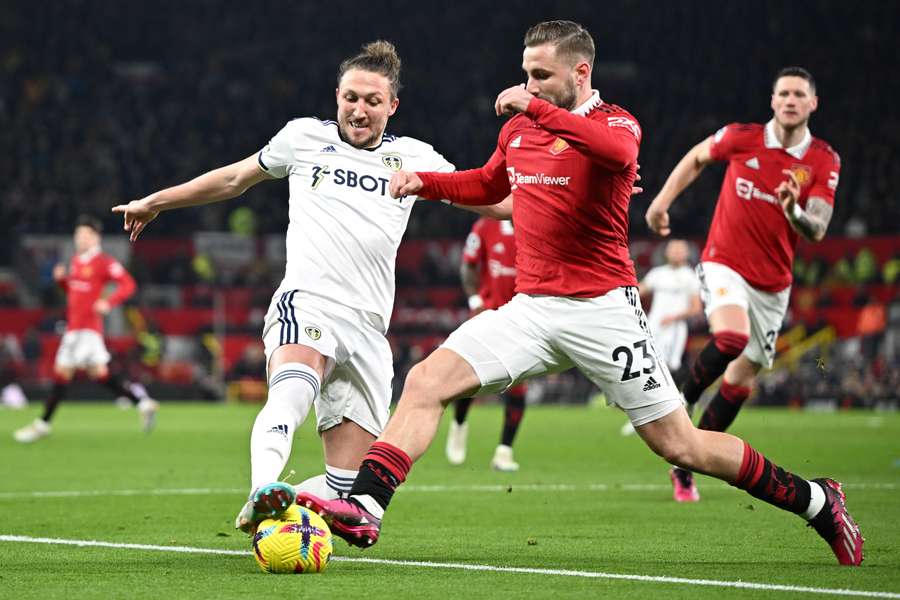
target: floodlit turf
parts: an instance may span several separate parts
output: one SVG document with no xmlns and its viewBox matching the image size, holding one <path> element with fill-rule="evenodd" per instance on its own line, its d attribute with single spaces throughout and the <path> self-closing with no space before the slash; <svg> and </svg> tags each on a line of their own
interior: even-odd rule
<svg viewBox="0 0 900 600">
<path fill-rule="evenodd" d="M 635 438 L 620 438 L 621 413 L 604 408 L 531 408 L 526 414 L 515 451 L 522 472 L 502 475 L 486 468 L 501 428 L 499 408 L 475 406 L 471 412 L 469 461 L 462 467 L 450 467 L 442 456 L 446 418 L 435 446 L 413 470 L 407 486 L 394 499 L 379 545 L 362 553 L 336 540 L 336 556 L 571 570 L 900 593 L 900 415 L 867 413 L 814 414 L 776 410 L 746 410 L 733 429 L 774 460 L 807 476 L 832 476 L 847 483 L 848 504 L 867 538 L 865 563 L 859 570 L 839 567 L 823 541 L 799 520 L 711 479 L 700 478 L 701 503 L 681 506 L 671 500 L 666 467 Z M 52 437 L 30 446 L 17 445 L 9 434 L 37 413 L 0 410 L 0 535 L 236 550 L 248 550 L 249 542 L 231 527 L 243 500 L 248 479 L 248 442 L 255 406 L 164 405 L 156 433 L 140 434 L 137 414 L 107 404 L 62 406 Z M 0 598 L 253 598 L 279 591 L 283 597 L 413 598 L 450 597 L 795 598 L 799 592 L 735 589 L 659 581 L 640 581 L 333 561 L 324 575 L 272 576 L 260 572 L 252 557 L 38 544 L 0 541 Z M 291 463 L 295 482 L 321 472 L 321 452 L 311 427 L 298 434 Z M 84 491 L 85 495 L 57 496 L 37 492 Z M 148 490 L 148 494 L 120 495 L 124 490 Z"/>
</svg>

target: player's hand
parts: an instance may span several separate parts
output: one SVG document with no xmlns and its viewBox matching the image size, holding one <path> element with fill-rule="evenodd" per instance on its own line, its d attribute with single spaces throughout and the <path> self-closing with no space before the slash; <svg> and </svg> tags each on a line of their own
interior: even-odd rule
<svg viewBox="0 0 900 600">
<path fill-rule="evenodd" d="M 797 177 L 793 171 L 785 169 L 781 172 L 788 176 L 788 180 L 783 181 L 776 187 L 775 192 L 781 203 L 783 209 L 786 214 L 791 214 L 799 198 L 801 186 Z"/>
<path fill-rule="evenodd" d="M 55 281 L 62 281 L 66 276 L 66 268 L 64 264 L 58 263 L 53 267 L 52 275 Z"/>
<path fill-rule="evenodd" d="M 393 175 L 389 183 L 389 192 L 392 198 L 398 199 L 408 195 L 414 194 L 421 190 L 423 186 L 422 180 L 416 173 L 402 170 Z"/>
<path fill-rule="evenodd" d="M 671 232 L 669 217 L 667 210 L 663 210 L 652 202 L 645 215 L 645 220 L 649 228 L 654 232 L 664 237 L 668 236 Z"/>
<path fill-rule="evenodd" d="M 100 298 L 94 302 L 93 307 L 94 312 L 100 315 L 106 315 L 111 311 L 111 306 L 109 302 L 104 298 Z"/>
<path fill-rule="evenodd" d="M 123 214 L 124 218 L 124 224 L 123 229 L 130 232 L 130 241 L 134 242 L 147 225 L 159 215 L 159 211 L 149 208 L 147 199 L 132 201 L 124 205 L 118 205 L 112 208 L 112 212 Z"/>
<path fill-rule="evenodd" d="M 505 115 L 516 115 L 514 114 L 525 112 L 530 102 L 535 96 L 526 90 L 524 84 L 521 84 L 508 88 L 500 93 L 495 102 L 495 111 L 498 116 Z"/>
</svg>

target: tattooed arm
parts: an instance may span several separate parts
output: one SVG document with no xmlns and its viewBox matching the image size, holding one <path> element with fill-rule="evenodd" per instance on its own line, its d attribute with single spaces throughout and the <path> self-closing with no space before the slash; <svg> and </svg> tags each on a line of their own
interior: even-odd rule
<svg viewBox="0 0 900 600">
<path fill-rule="evenodd" d="M 800 191 L 800 185 L 792 171 L 784 170 L 789 179 L 781 183 L 776 189 L 776 193 L 782 204 L 785 216 L 794 230 L 805 239 L 814 242 L 821 241 L 824 237 L 833 213 L 833 208 L 825 199 L 818 197 L 810 197 L 804 211 L 797 203 Z"/>
</svg>

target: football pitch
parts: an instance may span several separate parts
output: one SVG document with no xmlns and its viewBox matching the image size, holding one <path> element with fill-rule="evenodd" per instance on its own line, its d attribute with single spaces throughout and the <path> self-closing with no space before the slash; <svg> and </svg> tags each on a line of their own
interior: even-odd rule
<svg viewBox="0 0 900 600">
<path fill-rule="evenodd" d="M 257 406 L 164 404 L 155 433 L 140 434 L 137 414 L 103 403 L 62 405 L 51 437 L 28 447 L 13 442 L 11 432 L 35 416 L 37 408 L 21 411 L 0 410 L 0 598 L 214 598 L 295 597 L 408 598 L 499 597 L 544 598 L 789 598 L 827 596 L 900 598 L 900 413 L 813 413 L 750 409 L 740 415 L 733 429 L 774 460 L 805 476 L 831 476 L 845 483 L 849 507 L 866 537 L 866 559 L 859 569 L 839 567 L 826 544 L 798 519 L 714 480 L 698 477 L 702 502 L 683 506 L 672 501 L 666 466 L 635 437 L 619 437 L 622 413 L 602 407 L 532 407 L 527 411 L 515 446 L 521 472 L 503 475 L 487 468 L 500 428 L 500 407 L 475 405 L 470 413 L 469 459 L 463 467 L 449 467 L 442 454 L 448 414 L 435 443 L 394 498 L 377 546 L 362 552 L 335 539 L 335 557 L 324 575 L 275 575 L 262 574 L 249 552 L 249 539 L 233 529 L 233 519 L 246 497 L 249 433 Z M 322 472 L 320 446 L 309 423 L 295 437 L 292 483 Z"/>
</svg>

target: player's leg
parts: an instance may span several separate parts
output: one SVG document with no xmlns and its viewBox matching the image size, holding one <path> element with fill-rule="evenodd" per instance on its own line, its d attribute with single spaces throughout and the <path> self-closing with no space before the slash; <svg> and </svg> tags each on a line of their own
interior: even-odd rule
<svg viewBox="0 0 900 600">
<path fill-rule="evenodd" d="M 150 432 L 155 427 L 159 404 L 156 400 L 150 398 L 143 386 L 136 386 L 130 382 L 126 381 L 119 375 L 111 372 L 108 367 L 109 357 L 104 344 L 101 352 L 106 355 L 106 359 L 94 358 L 87 368 L 88 376 L 109 389 L 118 397 L 127 397 L 138 411 L 141 418 L 143 432 Z M 103 344 L 102 339 L 98 335 L 99 342 Z"/>
<path fill-rule="evenodd" d="M 743 354 L 730 363 L 726 370 L 720 387 L 716 394 L 706 407 L 697 426 L 701 429 L 715 431 L 726 431 L 734 420 L 743 404 L 750 395 L 755 378 L 762 365 L 752 361 Z"/>
<path fill-rule="evenodd" d="M 536 313 L 535 299 L 521 295 L 497 311 L 488 311 L 465 323 L 451 335 L 444 344 L 410 371 L 396 409 L 383 433 L 367 452 L 348 499 L 329 502 L 308 494 L 300 493 L 297 501 L 320 512 L 332 523 L 332 531 L 352 544 L 365 547 L 377 541 L 381 519 L 397 487 L 405 480 L 413 462 L 425 452 L 435 436 L 443 410 L 451 400 L 478 392 L 490 393 L 505 389 L 513 381 L 548 372 L 550 369 L 563 370 L 571 366 L 571 362 L 555 362 L 556 356 L 545 341 L 547 333 L 538 328 L 549 321 L 549 315 Z"/>
<path fill-rule="evenodd" d="M 525 384 L 514 385 L 501 395 L 504 402 L 504 419 L 500 442 L 491 461 L 491 467 L 496 470 L 508 472 L 519 471 L 519 465 L 514 459 L 512 445 L 519 428 L 525 409 Z"/>
<path fill-rule="evenodd" d="M 685 469 L 710 475 L 746 491 L 753 496 L 777 507 L 801 516 L 828 542 L 840 563 L 846 565 L 858 565 L 862 560 L 863 539 L 858 528 L 846 509 L 840 484 L 829 479 L 807 480 L 775 464 L 742 440 L 727 433 L 697 429 L 692 424 L 685 410 L 680 407 L 665 416 L 637 427 L 638 433 L 651 449 L 670 463 Z"/>
<path fill-rule="evenodd" d="M 376 436 L 354 422 L 345 418 L 342 423 L 321 432 L 325 462 L 325 473 L 308 478 L 294 487 L 296 492 L 307 492 L 327 500 L 342 498 L 347 496 L 358 473 L 359 465 Z"/>
<path fill-rule="evenodd" d="M 21 443 L 30 443 L 45 437 L 51 433 L 51 421 L 60 403 L 65 397 L 70 382 L 78 365 L 77 348 L 79 341 L 78 332 L 71 331 L 65 333 L 62 338 L 55 358 L 53 374 L 53 383 L 49 394 L 44 402 L 42 415 L 31 423 L 15 431 L 14 438 Z"/>
<path fill-rule="evenodd" d="M 748 342 L 751 329 L 749 313 L 749 300 L 750 287 L 737 273 L 725 266 L 715 263 L 701 263 L 697 268 L 701 283 L 701 296 L 704 302 L 712 338 L 701 351 L 693 364 L 682 388 L 685 400 L 690 410 L 699 399 L 704 390 L 723 374 L 728 364 L 742 353 Z"/>
<path fill-rule="evenodd" d="M 460 465 L 464 463 L 466 459 L 468 428 L 467 418 L 468 412 L 473 402 L 473 397 L 466 397 L 455 400 L 453 404 L 454 408 L 454 414 L 449 426 L 445 452 L 448 462 L 453 465 Z"/>
</svg>

